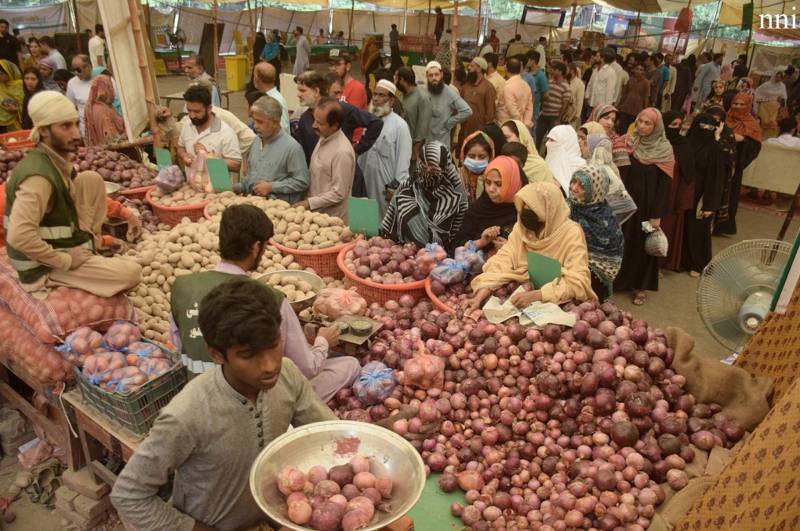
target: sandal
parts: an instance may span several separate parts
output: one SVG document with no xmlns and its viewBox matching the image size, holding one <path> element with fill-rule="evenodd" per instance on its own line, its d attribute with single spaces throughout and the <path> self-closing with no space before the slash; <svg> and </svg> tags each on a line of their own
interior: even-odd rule
<svg viewBox="0 0 800 531">
<path fill-rule="evenodd" d="M 646 301 L 646 295 L 644 291 L 640 291 L 635 293 L 635 295 L 633 299 L 633 304 L 637 306 L 642 306 Z"/>
</svg>

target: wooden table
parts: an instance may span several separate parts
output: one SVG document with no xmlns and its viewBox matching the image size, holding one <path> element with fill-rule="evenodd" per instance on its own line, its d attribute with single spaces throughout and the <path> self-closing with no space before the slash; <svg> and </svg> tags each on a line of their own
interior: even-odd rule
<svg viewBox="0 0 800 531">
<path fill-rule="evenodd" d="M 106 416 L 84 401 L 79 390 L 74 389 L 63 394 L 62 398 L 67 405 L 72 408 L 83 454 L 90 471 L 94 476 L 112 485 L 116 479 L 115 475 L 98 461 L 99 453 L 96 445 L 101 445 L 123 461 L 127 462 L 136 450 L 143 439 Z"/>
<path fill-rule="evenodd" d="M 161 99 L 165 100 L 167 108 L 169 107 L 173 101 L 183 101 L 184 92 L 177 92 L 170 94 L 161 96 Z M 225 105 L 223 106 L 225 109 L 229 109 L 229 98 L 230 94 L 235 91 L 218 89 L 220 96 L 220 100 L 225 99 Z"/>
</svg>

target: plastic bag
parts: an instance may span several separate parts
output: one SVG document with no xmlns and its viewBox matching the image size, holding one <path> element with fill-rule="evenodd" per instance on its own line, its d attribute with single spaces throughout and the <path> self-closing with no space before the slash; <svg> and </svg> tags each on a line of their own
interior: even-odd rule
<svg viewBox="0 0 800 531">
<path fill-rule="evenodd" d="M 337 319 L 342 316 L 366 315 L 368 307 L 366 300 L 357 293 L 354 289 L 332 288 L 325 288 L 319 292 L 314 302 L 313 307 L 314 313 L 318 315 L 323 315 L 331 319 Z"/>
<path fill-rule="evenodd" d="M 111 371 L 110 377 L 107 381 L 100 384 L 101 388 L 109 392 L 126 393 L 136 390 L 149 380 L 147 375 L 141 371 L 139 367 L 131 366 L 121 368 Z"/>
<path fill-rule="evenodd" d="M 658 227 L 655 228 L 647 221 L 641 223 L 643 230 L 647 235 L 644 244 L 644 249 L 647 255 L 658 257 L 666 257 L 668 253 L 669 247 L 668 239 L 662 229 Z"/>
<path fill-rule="evenodd" d="M 178 165 L 173 165 L 160 169 L 156 177 L 155 181 L 160 190 L 168 194 L 175 192 L 183 186 L 186 181 L 186 178 Z"/>
<path fill-rule="evenodd" d="M 172 368 L 173 364 L 169 359 L 152 357 L 150 358 L 142 359 L 138 366 L 142 373 L 146 375 L 149 381 L 155 379 L 163 374 Z"/>
<path fill-rule="evenodd" d="M 202 149 L 197 149 L 194 160 L 187 170 L 187 181 L 194 190 L 198 191 L 213 192 L 213 187 L 210 180 L 207 168 L 207 160 L 209 157 L 208 152 Z"/>
<path fill-rule="evenodd" d="M 103 335 L 96 331 L 88 327 L 80 327 L 70 334 L 66 339 L 62 345 L 55 347 L 55 350 L 61 352 L 67 362 L 74 365 L 81 366 L 86 357 L 92 353 L 103 349 Z"/>
<path fill-rule="evenodd" d="M 109 328 L 104 337 L 104 343 L 109 350 L 117 350 L 124 351 L 131 343 L 138 342 L 141 338 L 141 333 L 137 325 L 126 321 L 117 321 Z"/>
<path fill-rule="evenodd" d="M 363 367 L 359 376 L 353 385 L 353 391 L 356 397 L 365 405 L 372 405 L 380 403 L 390 396 L 396 385 L 397 381 L 394 375 L 394 371 L 379 361 L 374 361 L 367 364 Z"/>
<path fill-rule="evenodd" d="M 447 258 L 447 253 L 441 245 L 433 243 L 429 243 L 425 247 L 417 252 L 416 260 L 419 267 L 423 274 L 427 276 L 438 264 Z"/>
<path fill-rule="evenodd" d="M 82 373 L 92 385 L 100 385 L 106 383 L 111 380 L 113 371 L 124 368 L 128 365 L 125 355 L 119 352 L 114 352 L 103 351 L 88 355 L 85 359 L 83 366 Z"/>
<path fill-rule="evenodd" d="M 455 260 L 459 262 L 467 277 L 471 277 L 481 273 L 485 262 L 484 253 L 476 248 L 474 241 L 468 241 L 466 246 L 462 246 L 455 249 L 454 256 Z"/>
<path fill-rule="evenodd" d="M 422 342 L 420 340 L 418 350 L 413 357 L 405 361 L 403 375 L 404 386 L 415 387 L 425 390 L 433 388 L 441 389 L 444 384 L 444 376 L 445 364 L 442 358 L 427 353 Z"/>
<path fill-rule="evenodd" d="M 447 258 L 439 265 L 434 268 L 430 273 L 430 277 L 433 281 L 437 281 L 444 285 L 449 285 L 463 282 L 465 279 L 465 271 L 461 263 L 453 259 Z"/>
</svg>

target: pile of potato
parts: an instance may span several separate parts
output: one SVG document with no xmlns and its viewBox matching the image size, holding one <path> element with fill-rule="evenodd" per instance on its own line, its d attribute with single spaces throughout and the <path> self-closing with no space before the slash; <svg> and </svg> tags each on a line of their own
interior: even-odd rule
<svg viewBox="0 0 800 531">
<path fill-rule="evenodd" d="M 284 294 L 289 302 L 291 303 L 309 298 L 316 294 L 312 286 L 309 282 L 287 274 L 273 273 L 267 279 L 267 283 Z"/>
<path fill-rule="evenodd" d="M 168 341 L 168 324 L 170 312 L 170 299 L 171 287 L 177 277 L 191 273 L 213 269 L 220 261 L 218 246 L 218 220 L 204 220 L 193 222 L 186 220 L 169 230 L 152 233 L 144 232 L 141 241 L 126 253 L 143 266 L 142 281 L 138 287 L 130 292 L 129 296 L 137 311 L 138 320 L 145 336 L 151 339 L 164 342 Z M 265 251 L 259 266 L 253 275 L 257 276 L 287 269 L 295 270 L 302 269 L 292 256 L 284 256 L 270 245 Z"/>
<path fill-rule="evenodd" d="M 339 244 L 351 241 L 354 237 L 350 230 L 340 218 L 325 214 L 312 212 L 301 207 L 292 207 L 284 201 L 253 196 L 237 196 L 231 192 L 225 192 L 212 198 L 208 208 L 209 214 L 213 217 L 217 214 L 221 214 L 227 206 L 234 204 L 249 203 L 263 209 L 273 223 L 275 232 L 274 241 L 286 247 L 301 250 L 312 250 L 329 248 Z"/>
<path fill-rule="evenodd" d="M 158 188 L 153 189 L 150 193 L 151 199 L 160 205 L 167 207 L 173 207 L 195 205 L 206 202 L 212 197 L 216 196 L 217 194 L 194 190 L 190 185 L 185 185 L 178 190 L 170 194 L 164 192 Z"/>
</svg>

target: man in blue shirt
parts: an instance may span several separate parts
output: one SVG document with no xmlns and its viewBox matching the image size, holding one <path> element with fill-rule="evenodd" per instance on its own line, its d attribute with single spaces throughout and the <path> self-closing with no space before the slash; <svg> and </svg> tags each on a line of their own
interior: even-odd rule
<svg viewBox="0 0 800 531">
<path fill-rule="evenodd" d="M 521 77 L 530 85 L 534 100 L 534 116 L 533 120 L 535 124 L 541 111 L 541 105 L 546 91 L 550 89 L 546 73 L 538 66 L 541 58 L 540 53 L 534 50 L 530 50 L 526 55 L 526 70 Z"/>
</svg>

